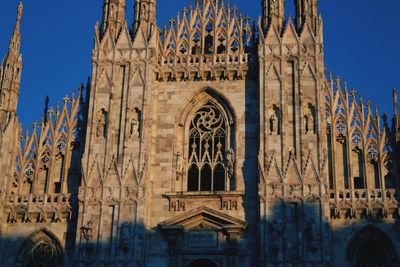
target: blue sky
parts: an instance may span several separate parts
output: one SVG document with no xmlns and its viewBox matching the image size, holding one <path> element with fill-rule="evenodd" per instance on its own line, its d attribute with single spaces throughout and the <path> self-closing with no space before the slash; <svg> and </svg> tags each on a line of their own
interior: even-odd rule
<svg viewBox="0 0 400 267">
<path fill-rule="evenodd" d="M 55 106 L 57 101 L 77 87 L 81 81 L 85 81 L 91 72 L 91 51 L 93 44 L 93 29 L 95 22 L 101 18 L 103 0 L 39 0 L 31 1 L 25 0 L 24 5 L 25 9 L 22 24 L 22 51 L 24 63 L 21 93 L 18 113 L 25 128 L 29 127 L 35 119 L 40 120 L 45 96 L 49 95 L 51 105 Z M 332 71 L 335 76 L 339 75 L 367 99 L 371 100 L 374 105 L 378 105 L 381 112 L 392 113 L 392 88 L 396 86 L 400 87 L 400 33 L 398 15 L 400 8 L 400 1 L 394 0 L 367 1 L 363 0 L 320 0 L 320 12 L 324 17 L 325 56 L 327 69 Z M 2 0 L 0 12 L 0 55 L 6 54 L 9 39 L 15 23 L 16 9 L 19 0 Z M 161 26 L 191 1 L 189 0 L 158 0 L 158 21 Z M 256 19 L 261 12 L 261 0 L 232 0 L 245 13 Z M 134 0 L 127 0 L 129 6 L 127 18 L 131 24 L 133 15 L 132 4 Z M 286 0 L 288 12 L 294 15 L 292 1 Z"/>
</svg>

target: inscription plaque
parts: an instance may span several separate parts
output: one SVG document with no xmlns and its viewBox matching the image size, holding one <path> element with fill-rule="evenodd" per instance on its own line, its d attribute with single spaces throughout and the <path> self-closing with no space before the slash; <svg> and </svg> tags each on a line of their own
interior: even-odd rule
<svg viewBox="0 0 400 267">
<path fill-rule="evenodd" d="M 188 243 L 189 241 L 189 247 L 197 248 L 210 247 L 216 247 L 218 242 L 218 237 L 216 232 L 214 231 L 191 231 L 193 232 L 189 232 Z"/>
</svg>

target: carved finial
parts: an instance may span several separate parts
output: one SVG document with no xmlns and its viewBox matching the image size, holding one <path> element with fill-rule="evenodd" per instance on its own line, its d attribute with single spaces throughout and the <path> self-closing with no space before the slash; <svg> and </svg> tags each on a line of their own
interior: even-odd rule
<svg viewBox="0 0 400 267">
<path fill-rule="evenodd" d="M 336 79 L 336 84 L 338 89 L 341 88 L 341 78 L 338 76 Z"/>
<path fill-rule="evenodd" d="M 70 101 L 69 97 L 67 95 L 62 99 L 64 100 L 64 104 L 68 104 Z"/>
<path fill-rule="evenodd" d="M 357 93 L 355 88 L 352 88 L 351 93 L 353 99 L 354 101 Z"/>
<path fill-rule="evenodd" d="M 23 10 L 23 5 L 21 1 L 18 6 L 18 12 L 17 21 L 20 21 L 22 16 Z"/>
<path fill-rule="evenodd" d="M 38 121 L 34 121 L 33 124 L 33 129 L 36 130 L 39 126 L 39 125 Z"/>
<path fill-rule="evenodd" d="M 366 106 L 367 104 L 368 111 L 371 111 L 371 104 L 370 100 L 368 100 Z"/>
<path fill-rule="evenodd" d="M 232 9 L 234 15 L 236 15 L 238 10 L 237 6 L 235 4 L 234 7 Z"/>
<path fill-rule="evenodd" d="M 58 117 L 60 113 L 60 101 L 57 101 L 56 116 Z"/>
<path fill-rule="evenodd" d="M 383 112 L 382 119 L 385 125 L 387 125 L 388 119 L 388 115 L 386 112 L 384 114 Z"/>
<path fill-rule="evenodd" d="M 51 108 L 48 110 L 48 114 L 51 118 L 55 113 L 55 112 L 53 108 Z"/>
</svg>

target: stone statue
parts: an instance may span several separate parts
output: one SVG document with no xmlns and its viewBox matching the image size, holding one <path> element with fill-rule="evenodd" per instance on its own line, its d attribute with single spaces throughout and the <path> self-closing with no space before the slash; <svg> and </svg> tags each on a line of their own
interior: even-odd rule
<svg viewBox="0 0 400 267">
<path fill-rule="evenodd" d="M 278 119 L 276 118 L 275 111 L 270 117 L 270 135 L 277 135 L 278 133 Z"/>
<path fill-rule="evenodd" d="M 309 10 L 309 6 L 310 4 L 309 0 L 305 0 L 304 5 L 304 11 L 308 12 L 307 11 Z"/>
<path fill-rule="evenodd" d="M 271 8 L 271 12 L 276 12 L 277 6 L 277 0 L 271 0 L 271 5 L 270 3 Z"/>
<path fill-rule="evenodd" d="M 5 101 L 5 95 L 3 92 L 0 96 L 0 106 L 3 106 Z"/>
<path fill-rule="evenodd" d="M 93 223 L 94 222 L 90 221 L 88 222 L 87 222 L 86 226 L 82 226 L 81 229 L 81 234 L 84 239 L 86 242 L 90 242 L 92 240 L 93 236 Z"/>
<path fill-rule="evenodd" d="M 229 149 L 227 152 L 227 166 L 226 164 L 228 177 L 230 179 L 234 178 L 233 177 L 234 172 L 235 154 L 233 149 Z"/>
<path fill-rule="evenodd" d="M 132 225 L 130 223 L 126 223 L 122 225 L 120 235 L 121 233 L 121 241 L 120 248 L 125 252 L 127 252 L 130 248 L 131 233 L 131 229 Z"/>
<path fill-rule="evenodd" d="M 280 108 L 276 105 L 274 104 L 271 110 L 271 115 L 269 119 L 270 129 L 270 135 L 279 135 L 280 133 Z"/>
<path fill-rule="evenodd" d="M 317 231 L 317 226 L 314 220 L 312 220 L 308 222 L 308 225 L 306 231 L 308 242 L 308 247 L 311 252 L 314 253 L 318 250 L 319 244 L 318 245 L 319 238 L 318 229 Z"/>
<path fill-rule="evenodd" d="M 133 110 L 130 110 L 129 115 L 129 138 L 138 137 L 139 137 L 139 130 L 140 124 L 139 120 L 140 112 L 138 108 L 134 108 Z"/>
<path fill-rule="evenodd" d="M 177 182 L 183 175 L 184 169 L 184 160 L 183 156 L 179 151 L 177 154 L 177 159 L 176 174 L 176 178 Z"/>
<path fill-rule="evenodd" d="M 398 93 L 396 89 L 394 89 L 393 92 L 393 100 L 395 105 L 397 106 L 398 104 Z"/>
<path fill-rule="evenodd" d="M 315 220 L 311 220 L 308 225 L 308 231 L 307 229 L 309 240 L 312 241 L 316 241 L 317 239 L 318 233 L 317 235 L 316 225 L 314 221 Z"/>
<path fill-rule="evenodd" d="M 282 238 L 283 228 L 282 223 L 276 220 L 275 220 L 270 224 L 270 228 L 271 236 L 273 240 L 278 240 Z"/>
<path fill-rule="evenodd" d="M 143 19 L 147 18 L 145 17 L 147 12 L 146 8 L 146 4 L 142 4 L 141 13 L 141 18 Z"/>
<path fill-rule="evenodd" d="M 103 109 L 97 112 L 97 118 L 96 135 L 98 137 L 105 137 L 105 125 L 106 121 L 105 116 L 105 112 Z"/>
<path fill-rule="evenodd" d="M 309 105 L 305 107 L 304 124 L 304 130 L 305 134 L 314 134 L 315 128 L 315 118 L 314 109 L 312 105 L 311 104 L 307 104 Z"/>
</svg>

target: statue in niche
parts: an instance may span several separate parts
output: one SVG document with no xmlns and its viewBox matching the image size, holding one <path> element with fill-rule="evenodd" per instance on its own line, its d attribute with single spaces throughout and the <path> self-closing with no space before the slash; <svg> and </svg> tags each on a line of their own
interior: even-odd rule
<svg viewBox="0 0 400 267">
<path fill-rule="evenodd" d="M 184 170 L 184 160 L 183 156 L 179 151 L 177 154 L 177 159 L 176 176 L 176 180 L 179 181 L 181 177 L 182 178 Z"/>
<path fill-rule="evenodd" d="M 283 228 L 282 223 L 276 220 L 275 220 L 270 224 L 270 228 L 271 236 L 273 240 L 278 240 L 282 238 Z"/>
<path fill-rule="evenodd" d="M 0 98 L 0 106 L 3 106 L 5 101 L 5 94 L 3 93 L 1 93 Z"/>
<path fill-rule="evenodd" d="M 114 6 L 112 3 L 110 6 L 110 10 L 109 15 L 110 19 L 114 19 Z"/>
<path fill-rule="evenodd" d="M 319 236 L 317 228 L 317 226 L 314 220 L 312 220 L 308 222 L 308 227 L 307 225 L 306 231 L 308 242 L 308 246 L 310 251 L 314 253 L 318 250 L 319 244 L 318 245 Z"/>
<path fill-rule="evenodd" d="M 121 241 L 120 248 L 125 252 L 126 252 L 130 249 L 131 233 L 131 229 L 132 225 L 130 223 L 126 223 L 122 225 L 121 230 Z"/>
<path fill-rule="evenodd" d="M 97 112 L 97 118 L 96 135 L 97 137 L 101 137 L 105 138 L 106 136 L 106 130 L 107 112 L 103 109 L 101 109 L 101 110 Z"/>
<path fill-rule="evenodd" d="M 145 19 L 146 14 L 147 12 L 146 8 L 146 4 L 142 4 L 141 13 L 141 18 L 144 19 Z"/>
<path fill-rule="evenodd" d="M 270 118 L 269 119 L 270 131 L 270 135 L 279 135 L 280 133 L 280 108 L 275 105 L 273 105 L 273 109 L 272 109 Z"/>
<path fill-rule="evenodd" d="M 81 230 L 81 235 L 86 242 L 90 242 L 93 238 L 93 223 L 92 221 L 88 221 L 86 225 L 87 226 L 82 226 L 80 230 Z"/>
<path fill-rule="evenodd" d="M 128 130 L 128 137 L 131 138 L 135 137 L 137 138 L 139 137 L 140 123 L 140 110 L 136 107 L 133 109 L 128 111 L 128 121 L 129 125 Z"/>
<path fill-rule="evenodd" d="M 226 168 L 229 180 L 233 178 L 234 171 L 235 155 L 235 154 L 234 150 L 232 148 L 227 151 L 227 157 L 226 155 L 227 163 Z"/>
<path fill-rule="evenodd" d="M 277 4 L 278 6 L 277 1 L 278 0 L 271 0 L 271 12 L 276 12 L 277 8 Z"/>
<path fill-rule="evenodd" d="M 85 248 L 87 253 L 91 255 L 94 249 L 93 238 L 93 220 L 92 222 L 91 220 L 87 222 L 86 226 L 83 226 L 80 228 L 81 232 L 81 240 L 83 237 L 83 239 L 85 243 L 84 249 Z"/>
<path fill-rule="evenodd" d="M 310 4 L 309 0 L 305 0 L 304 5 L 304 10 L 306 13 L 309 9 Z"/>
<path fill-rule="evenodd" d="M 304 130 L 305 134 L 314 134 L 315 132 L 315 109 L 313 105 L 312 104 L 308 104 L 304 109 Z"/>
<path fill-rule="evenodd" d="M 271 250 L 275 253 L 273 254 L 278 254 L 278 253 L 280 249 L 280 241 L 278 240 L 282 240 L 283 231 L 283 227 L 282 222 L 278 221 L 279 220 L 275 220 L 270 224 L 271 246 Z"/>
</svg>

